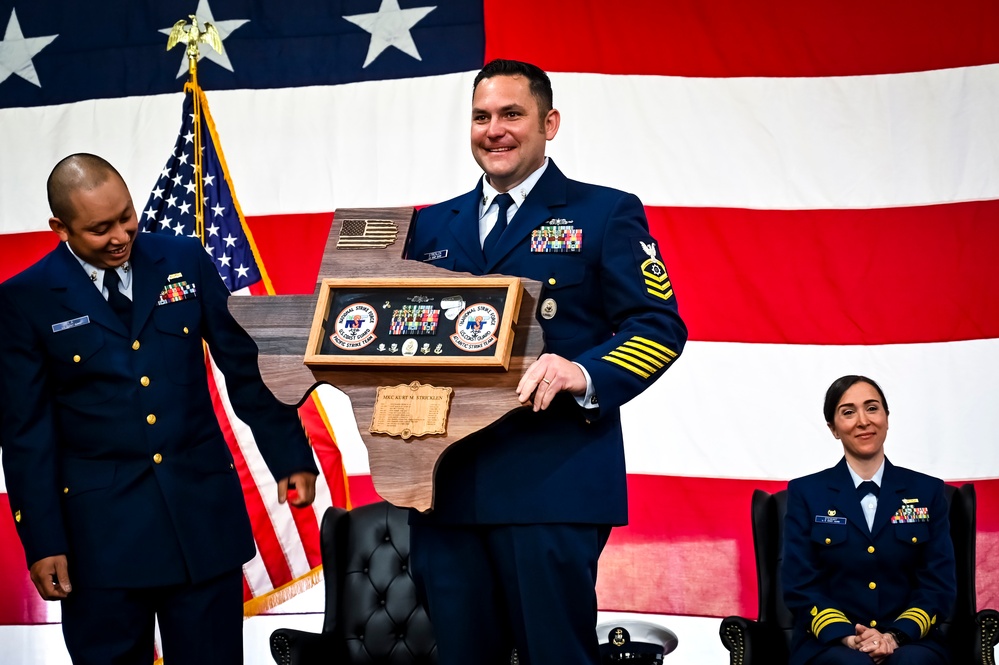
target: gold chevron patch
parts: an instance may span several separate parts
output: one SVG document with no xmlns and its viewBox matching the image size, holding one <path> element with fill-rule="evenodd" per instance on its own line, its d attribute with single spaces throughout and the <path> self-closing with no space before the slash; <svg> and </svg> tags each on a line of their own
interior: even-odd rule
<svg viewBox="0 0 999 665">
<path fill-rule="evenodd" d="M 648 293 L 653 296 L 660 298 L 667 301 L 673 294 L 670 281 L 664 264 L 656 258 L 650 258 L 642 263 L 641 267 Z"/>
<path fill-rule="evenodd" d="M 633 336 L 605 355 L 602 359 L 625 369 L 643 378 L 647 379 L 658 370 L 664 367 L 679 355 L 665 346 L 647 338 L 639 336 Z"/>
<path fill-rule="evenodd" d="M 811 623 L 811 631 L 817 638 L 821 631 L 828 626 L 837 623 L 850 623 L 846 616 L 842 611 L 832 608 L 825 609 L 820 612 L 814 613 L 815 608 L 813 608 L 814 617 Z"/>
</svg>

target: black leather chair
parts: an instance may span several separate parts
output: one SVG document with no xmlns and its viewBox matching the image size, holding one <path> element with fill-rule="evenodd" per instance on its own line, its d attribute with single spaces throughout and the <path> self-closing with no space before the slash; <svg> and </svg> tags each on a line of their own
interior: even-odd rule
<svg viewBox="0 0 999 665">
<path fill-rule="evenodd" d="M 318 634 L 290 629 L 277 629 L 270 638 L 272 656 L 279 665 L 307 665 L 313 663 L 355 665 L 436 665 L 437 649 L 429 618 L 417 598 L 416 589 L 409 570 L 409 529 L 406 511 L 382 502 L 347 511 L 335 507 L 327 510 L 322 521 L 320 539 L 326 591 L 323 631 Z"/>
<path fill-rule="evenodd" d="M 786 512 L 786 490 L 772 494 L 755 489 L 752 499 L 752 520 L 759 598 L 757 621 L 737 616 L 730 616 L 721 621 L 720 638 L 729 652 L 731 665 L 783 665 L 788 662 L 792 625 L 791 613 L 784 604 L 780 576 L 784 516 Z M 976 498 L 974 485 L 966 484 L 958 488 L 947 486 L 946 490 L 950 508 L 951 535 L 955 546 L 957 577 L 957 599 L 953 615 L 941 623 L 941 629 L 948 634 L 955 649 L 954 665 L 996 665 L 993 648 L 999 641 L 999 612 L 991 609 L 977 611 L 975 579 Z"/>
</svg>

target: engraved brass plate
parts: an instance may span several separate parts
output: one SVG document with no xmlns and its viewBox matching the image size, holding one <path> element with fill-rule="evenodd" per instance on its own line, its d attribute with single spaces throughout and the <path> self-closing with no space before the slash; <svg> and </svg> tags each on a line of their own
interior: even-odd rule
<svg viewBox="0 0 999 665">
<path fill-rule="evenodd" d="M 432 434 L 446 434 L 447 416 L 453 389 L 449 387 L 435 387 L 414 381 L 409 384 L 402 384 L 392 387 L 378 387 L 369 431 L 373 434 L 386 434 L 407 439 Z"/>
</svg>

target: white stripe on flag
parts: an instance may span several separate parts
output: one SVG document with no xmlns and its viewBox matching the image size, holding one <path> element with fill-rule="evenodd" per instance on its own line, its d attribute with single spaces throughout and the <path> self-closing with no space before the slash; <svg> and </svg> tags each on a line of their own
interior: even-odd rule
<svg viewBox="0 0 999 665">
<path fill-rule="evenodd" d="M 329 384 L 323 383 L 316 388 L 316 393 L 331 425 L 335 430 L 334 434 L 346 473 L 353 475 L 370 473 L 367 451 L 360 434 L 349 397 L 339 389 Z"/>
<path fill-rule="evenodd" d="M 999 431 L 999 410 L 994 407 L 999 388 L 999 339 L 942 343 L 872 346 L 830 346 L 689 342 L 682 355 L 665 378 L 625 406 L 622 413 L 629 473 L 715 478 L 791 479 L 834 464 L 842 455 L 842 448 L 825 427 L 822 415 L 824 392 L 833 380 L 845 374 L 867 375 L 880 383 L 889 402 L 891 429 L 884 449 L 892 462 L 950 480 L 999 477 L 999 449 L 983 434 Z"/>
<path fill-rule="evenodd" d="M 285 559 L 293 577 L 297 577 L 307 573 L 311 570 L 288 503 L 280 504 L 277 499 L 276 482 L 273 478 L 257 447 L 251 429 L 236 416 L 228 397 L 225 385 L 225 378 L 212 359 L 212 369 L 226 413 L 242 454 L 256 486 L 281 546 Z M 258 595 L 258 590 L 254 588 L 254 596 Z"/>
<path fill-rule="evenodd" d="M 329 484 L 325 475 L 321 471 L 316 480 L 315 500 L 310 507 L 315 516 L 317 525 L 321 525 L 322 519 L 326 509 L 333 506 L 332 495 Z M 321 469 L 320 460 L 313 450 L 314 462 L 317 468 Z"/>
<path fill-rule="evenodd" d="M 636 192 L 646 204 L 795 209 L 884 207 L 999 198 L 999 175 L 991 109 L 999 107 L 999 64 L 918 73 L 852 77 L 699 79 L 672 77 L 553 74 L 557 104 L 566 118 L 549 152 L 573 177 Z M 250 215 L 332 211 L 338 207 L 398 206 L 441 201 L 468 190 L 479 173 L 468 153 L 467 134 L 454 128 L 467 126 L 471 73 L 444 76 L 297 89 L 216 91 L 207 93 L 244 212 Z M 0 142 L 13 154 L 32 154 L 32 160 L 0 160 L 0 234 L 44 229 L 49 214 L 43 185 L 54 162 L 75 150 L 97 150 L 118 166 L 132 192 L 148 192 L 175 140 L 179 94 L 96 101 L 43 108 L 0 110 Z M 414 153 L 425 156 L 420 169 L 394 167 L 411 163 Z M 275 170 L 273 155 L 295 155 Z M 436 148 L 428 155 L 424 137 L 433 135 Z M 67 137 L 59 141 L 33 141 L 38 135 Z M 398 122 L 398 108 L 407 108 L 408 122 Z M 144 137 L 138 150 L 134 136 Z"/>
</svg>

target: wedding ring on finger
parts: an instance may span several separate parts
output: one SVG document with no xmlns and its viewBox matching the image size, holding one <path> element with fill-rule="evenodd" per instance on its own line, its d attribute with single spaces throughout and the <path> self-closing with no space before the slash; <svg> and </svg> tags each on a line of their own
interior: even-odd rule
<svg viewBox="0 0 999 665">
<path fill-rule="evenodd" d="M 551 383 L 550 379 L 544 378 L 541 380 L 546 384 L 550 385 Z"/>
</svg>

